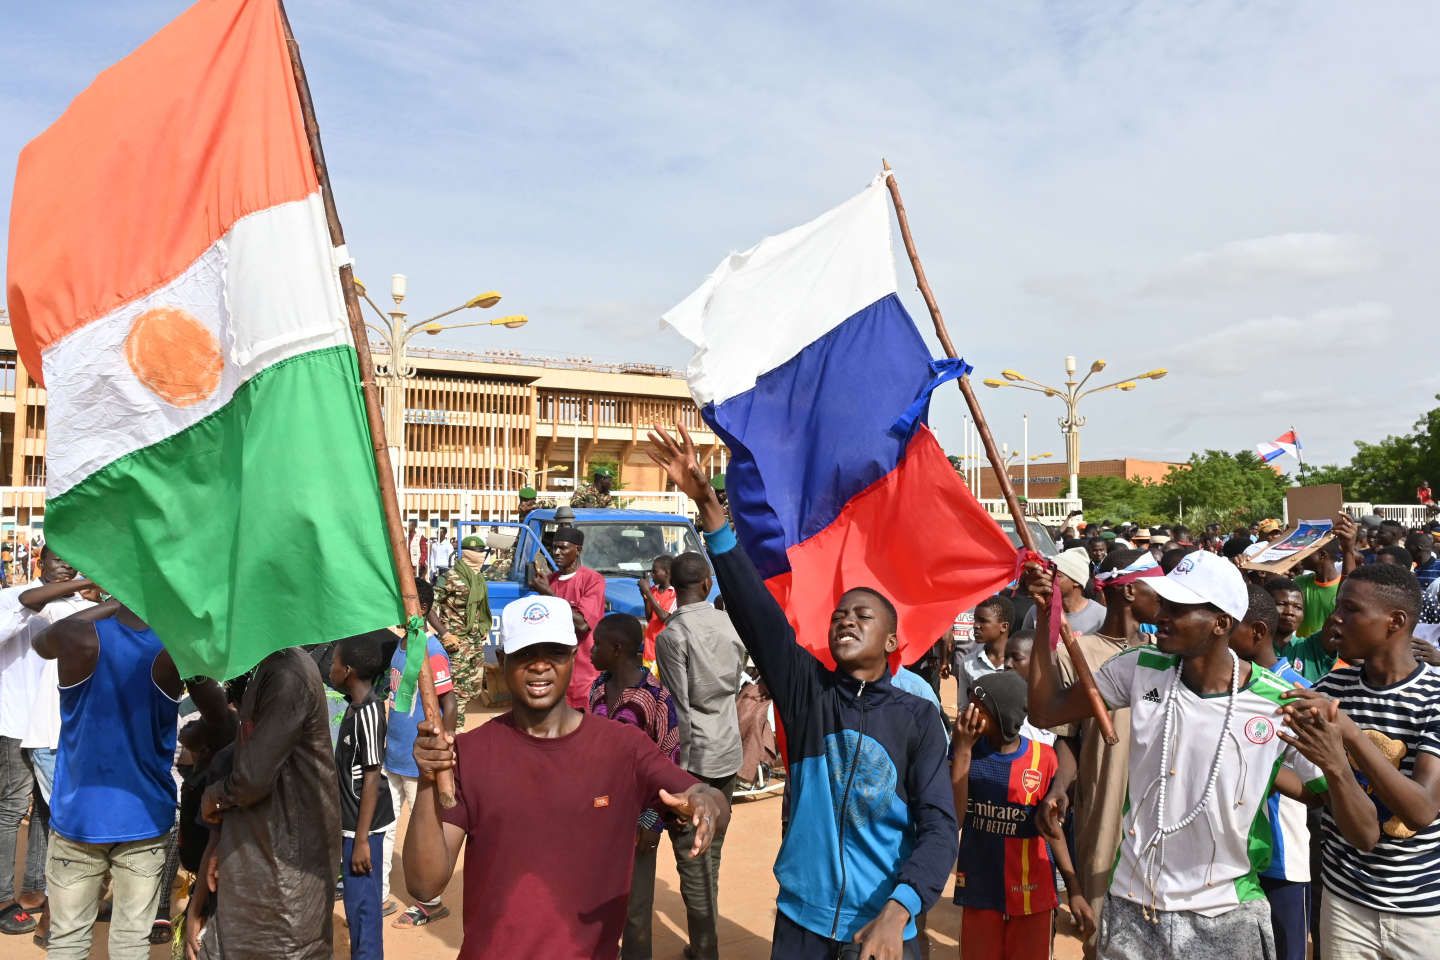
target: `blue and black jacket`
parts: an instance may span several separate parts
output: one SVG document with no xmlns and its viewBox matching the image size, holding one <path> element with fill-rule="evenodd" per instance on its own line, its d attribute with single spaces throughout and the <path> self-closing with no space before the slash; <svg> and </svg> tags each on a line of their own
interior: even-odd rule
<svg viewBox="0 0 1440 960">
<path fill-rule="evenodd" d="M 728 526 L 705 536 L 730 618 L 768 686 L 784 726 L 787 741 L 789 826 L 773 870 L 780 886 L 777 908 L 794 923 L 830 940 L 848 941 L 892 899 L 910 912 L 904 939 L 916 936 L 914 918 L 936 903 L 958 855 L 958 835 L 943 727 L 935 723 L 934 705 L 896 688 L 888 676 L 868 683 L 827 667 L 799 645 L 787 620 Z"/>
</svg>

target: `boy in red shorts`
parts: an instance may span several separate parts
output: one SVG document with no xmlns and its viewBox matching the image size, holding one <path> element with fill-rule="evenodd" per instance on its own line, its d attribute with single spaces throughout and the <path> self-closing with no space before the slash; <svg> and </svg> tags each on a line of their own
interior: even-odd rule
<svg viewBox="0 0 1440 960">
<path fill-rule="evenodd" d="M 1085 938 L 1094 930 L 1094 916 L 1078 885 L 1063 836 L 1037 815 L 1058 768 L 1054 748 L 1019 734 L 1027 713 L 1027 684 L 1012 670 L 981 676 L 972 688 L 971 699 L 955 724 L 951 773 L 957 814 L 963 821 L 954 902 L 963 907 L 960 955 L 967 960 L 1048 960 L 1051 956 L 1055 908 L 1059 905 L 1053 872 L 1058 867 L 1069 895 L 1069 906 Z"/>
</svg>

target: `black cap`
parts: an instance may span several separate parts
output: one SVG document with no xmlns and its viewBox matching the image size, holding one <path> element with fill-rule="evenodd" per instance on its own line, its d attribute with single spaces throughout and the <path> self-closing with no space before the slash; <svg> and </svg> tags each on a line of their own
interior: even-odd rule
<svg viewBox="0 0 1440 960">
<path fill-rule="evenodd" d="M 1002 741 L 1011 741 L 1017 736 L 1028 710 L 1028 695 L 1026 682 L 1014 671 L 1004 670 L 979 676 L 972 687 L 972 696 L 990 715 L 996 724 Z"/>
<path fill-rule="evenodd" d="M 583 547 L 585 537 L 583 532 L 577 528 L 572 526 L 558 528 L 554 534 L 552 539 L 552 543 L 569 542 Z"/>
</svg>

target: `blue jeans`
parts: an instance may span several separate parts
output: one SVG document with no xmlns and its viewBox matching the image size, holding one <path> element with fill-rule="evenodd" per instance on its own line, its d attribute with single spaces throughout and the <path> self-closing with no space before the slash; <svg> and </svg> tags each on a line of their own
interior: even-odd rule
<svg viewBox="0 0 1440 960">
<path fill-rule="evenodd" d="M 43 748 L 26 748 L 23 752 L 32 769 L 38 791 L 40 796 L 48 806 L 54 782 L 58 750 Z"/>
<path fill-rule="evenodd" d="M 383 960 L 383 940 L 381 902 L 384 848 L 384 832 L 370 834 L 368 838 L 371 857 L 371 873 L 363 875 L 353 873 L 351 867 L 355 838 L 345 837 L 342 844 L 343 878 L 343 899 L 350 940 L 352 960 Z"/>
<path fill-rule="evenodd" d="M 19 825 L 30 808 L 35 786 L 35 778 L 21 751 L 19 738 L 0 737 L 0 906 L 15 900 L 15 873 L 14 868 Z M 33 817 L 31 828 L 28 832 L 26 863 L 21 889 L 22 893 L 42 893 L 46 890 L 45 869 L 47 846 L 47 831 L 43 823 L 37 823 Z"/>
</svg>

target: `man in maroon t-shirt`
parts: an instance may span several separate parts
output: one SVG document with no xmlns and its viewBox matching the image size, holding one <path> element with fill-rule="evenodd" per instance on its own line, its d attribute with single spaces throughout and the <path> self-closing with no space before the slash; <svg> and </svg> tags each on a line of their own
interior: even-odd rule
<svg viewBox="0 0 1440 960">
<path fill-rule="evenodd" d="M 596 571 L 580 564 L 585 537 L 582 531 L 573 526 L 559 528 L 554 532 L 551 551 L 559 569 L 545 576 L 538 565 L 531 572 L 530 586 L 540 595 L 557 597 L 568 602 L 576 614 L 576 629 L 580 631 L 579 648 L 566 699 L 572 707 L 582 711 L 588 708 L 590 690 L 598 673 L 589 657 L 594 644 L 593 631 L 605 612 L 605 578 Z"/>
<path fill-rule="evenodd" d="M 414 897 L 433 900 L 449 882 L 464 840 L 474 839 L 465 860 L 461 960 L 511 960 L 522 956 L 551 960 L 614 960 L 625 923 L 635 841 L 635 824 L 642 808 L 663 806 L 697 828 L 691 856 L 702 854 L 715 834 L 729 823 L 730 809 L 722 794 L 675 766 L 639 729 L 588 716 L 570 706 L 565 697 L 577 653 L 570 604 L 556 597 L 538 596 L 518 599 L 505 608 L 501 618 L 501 668 L 513 700 L 512 711 L 457 737 L 421 723 L 414 751 L 421 778 L 403 852 L 407 886 Z M 458 804 L 442 812 L 434 785 L 436 772 L 454 768 Z"/>
</svg>

